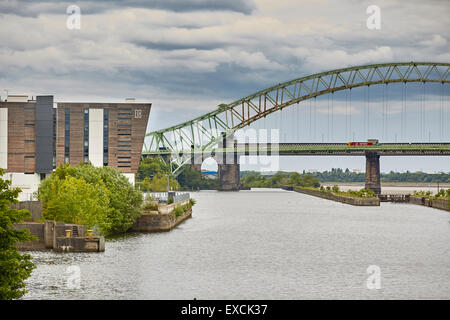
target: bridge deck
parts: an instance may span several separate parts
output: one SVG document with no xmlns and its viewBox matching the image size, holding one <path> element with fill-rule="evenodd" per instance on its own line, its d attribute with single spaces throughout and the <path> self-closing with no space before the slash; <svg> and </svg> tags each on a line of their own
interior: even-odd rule
<svg viewBox="0 0 450 320">
<path fill-rule="evenodd" d="M 450 143 L 385 143 L 373 146 L 348 146 L 347 143 L 281 143 L 279 144 L 237 144 L 235 148 L 216 148 L 205 153 L 216 154 L 221 153 L 235 152 L 241 155 L 281 155 L 285 156 L 312 155 L 332 155 L 355 156 L 362 156 L 369 152 L 374 152 L 384 156 L 446 156 L 450 155 Z M 184 155 L 204 153 L 201 149 L 179 151 L 176 153 Z M 157 155 L 172 154 L 173 152 L 169 150 L 160 150 L 159 152 L 145 153 L 143 155 Z"/>
</svg>

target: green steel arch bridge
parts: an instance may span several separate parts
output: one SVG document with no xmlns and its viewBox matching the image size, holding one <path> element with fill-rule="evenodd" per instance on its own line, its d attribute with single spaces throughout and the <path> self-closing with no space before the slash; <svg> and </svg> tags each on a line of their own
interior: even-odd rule
<svg viewBox="0 0 450 320">
<path fill-rule="evenodd" d="M 272 148 L 281 155 L 363 155 L 368 153 L 382 155 L 450 155 L 450 143 L 436 143 L 432 144 L 418 143 L 380 144 L 376 146 L 368 146 L 350 147 L 345 143 L 336 144 L 330 143 L 282 143 L 276 146 L 264 146 L 262 150 L 257 146 L 240 144 L 231 146 L 225 142 L 239 130 L 246 127 L 258 120 L 285 108 L 319 96 L 360 87 L 394 83 L 427 82 L 446 84 L 450 83 L 450 63 L 430 62 L 393 62 L 389 63 L 365 65 L 333 70 L 310 75 L 285 82 L 257 92 L 228 104 L 222 104 L 215 110 L 191 120 L 163 129 L 148 133 L 144 142 L 143 157 L 154 156 L 160 156 L 174 164 L 173 175 L 177 176 L 187 164 L 192 163 L 192 158 L 204 154 L 214 155 L 214 153 L 232 152 L 242 155 L 260 154 L 262 152 L 272 153 Z"/>
</svg>

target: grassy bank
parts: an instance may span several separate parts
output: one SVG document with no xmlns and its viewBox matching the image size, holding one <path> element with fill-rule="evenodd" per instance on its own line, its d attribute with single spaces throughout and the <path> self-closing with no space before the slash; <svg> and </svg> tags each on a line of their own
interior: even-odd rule
<svg viewBox="0 0 450 320">
<path fill-rule="evenodd" d="M 322 186 L 319 188 L 309 188 L 307 189 L 319 191 L 325 193 L 330 193 L 341 196 L 355 198 L 361 198 L 365 199 L 376 198 L 373 191 L 372 190 L 363 188 L 357 191 L 352 190 L 344 191 L 340 190 L 339 186 L 338 185 L 328 186 Z"/>
</svg>

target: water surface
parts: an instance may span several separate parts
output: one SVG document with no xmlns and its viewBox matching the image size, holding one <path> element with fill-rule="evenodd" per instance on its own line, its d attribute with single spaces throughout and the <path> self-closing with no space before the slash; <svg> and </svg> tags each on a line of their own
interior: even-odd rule
<svg viewBox="0 0 450 320">
<path fill-rule="evenodd" d="M 193 217 L 170 232 L 153 234 L 130 234 L 107 241 L 105 253 L 66 253 L 32 252 L 37 266 L 29 280 L 27 299 L 291 299 L 450 299 L 450 213 L 416 205 L 383 203 L 380 207 L 355 207 L 292 192 L 260 189 L 251 191 L 225 192 L 206 191 L 190 194 L 198 201 L 193 210 Z M 377 265 L 381 271 L 381 289 L 367 289 L 367 267 Z M 71 274 L 65 272 L 69 266 L 78 266 L 80 270 L 80 288 L 70 288 L 66 285 Z"/>
</svg>

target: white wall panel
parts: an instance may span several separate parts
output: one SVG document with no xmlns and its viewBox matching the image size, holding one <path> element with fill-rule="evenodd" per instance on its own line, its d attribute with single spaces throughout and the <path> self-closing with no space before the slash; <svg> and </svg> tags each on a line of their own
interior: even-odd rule
<svg viewBox="0 0 450 320">
<path fill-rule="evenodd" d="M 8 151 L 8 108 L 0 108 L 0 168 L 7 169 Z"/>
<path fill-rule="evenodd" d="M 98 167 L 103 166 L 103 109 L 89 109 L 89 159 L 94 166 Z"/>
<path fill-rule="evenodd" d="M 19 193 L 18 200 L 21 201 L 36 200 L 32 194 L 37 191 L 40 183 L 40 174 L 11 173 L 7 173 L 1 178 L 13 181 L 12 182 L 11 186 L 12 188 L 19 187 L 23 192 Z"/>
<path fill-rule="evenodd" d="M 134 187 L 135 184 L 135 174 L 133 173 L 123 173 L 123 174 L 129 181 Z"/>
</svg>

